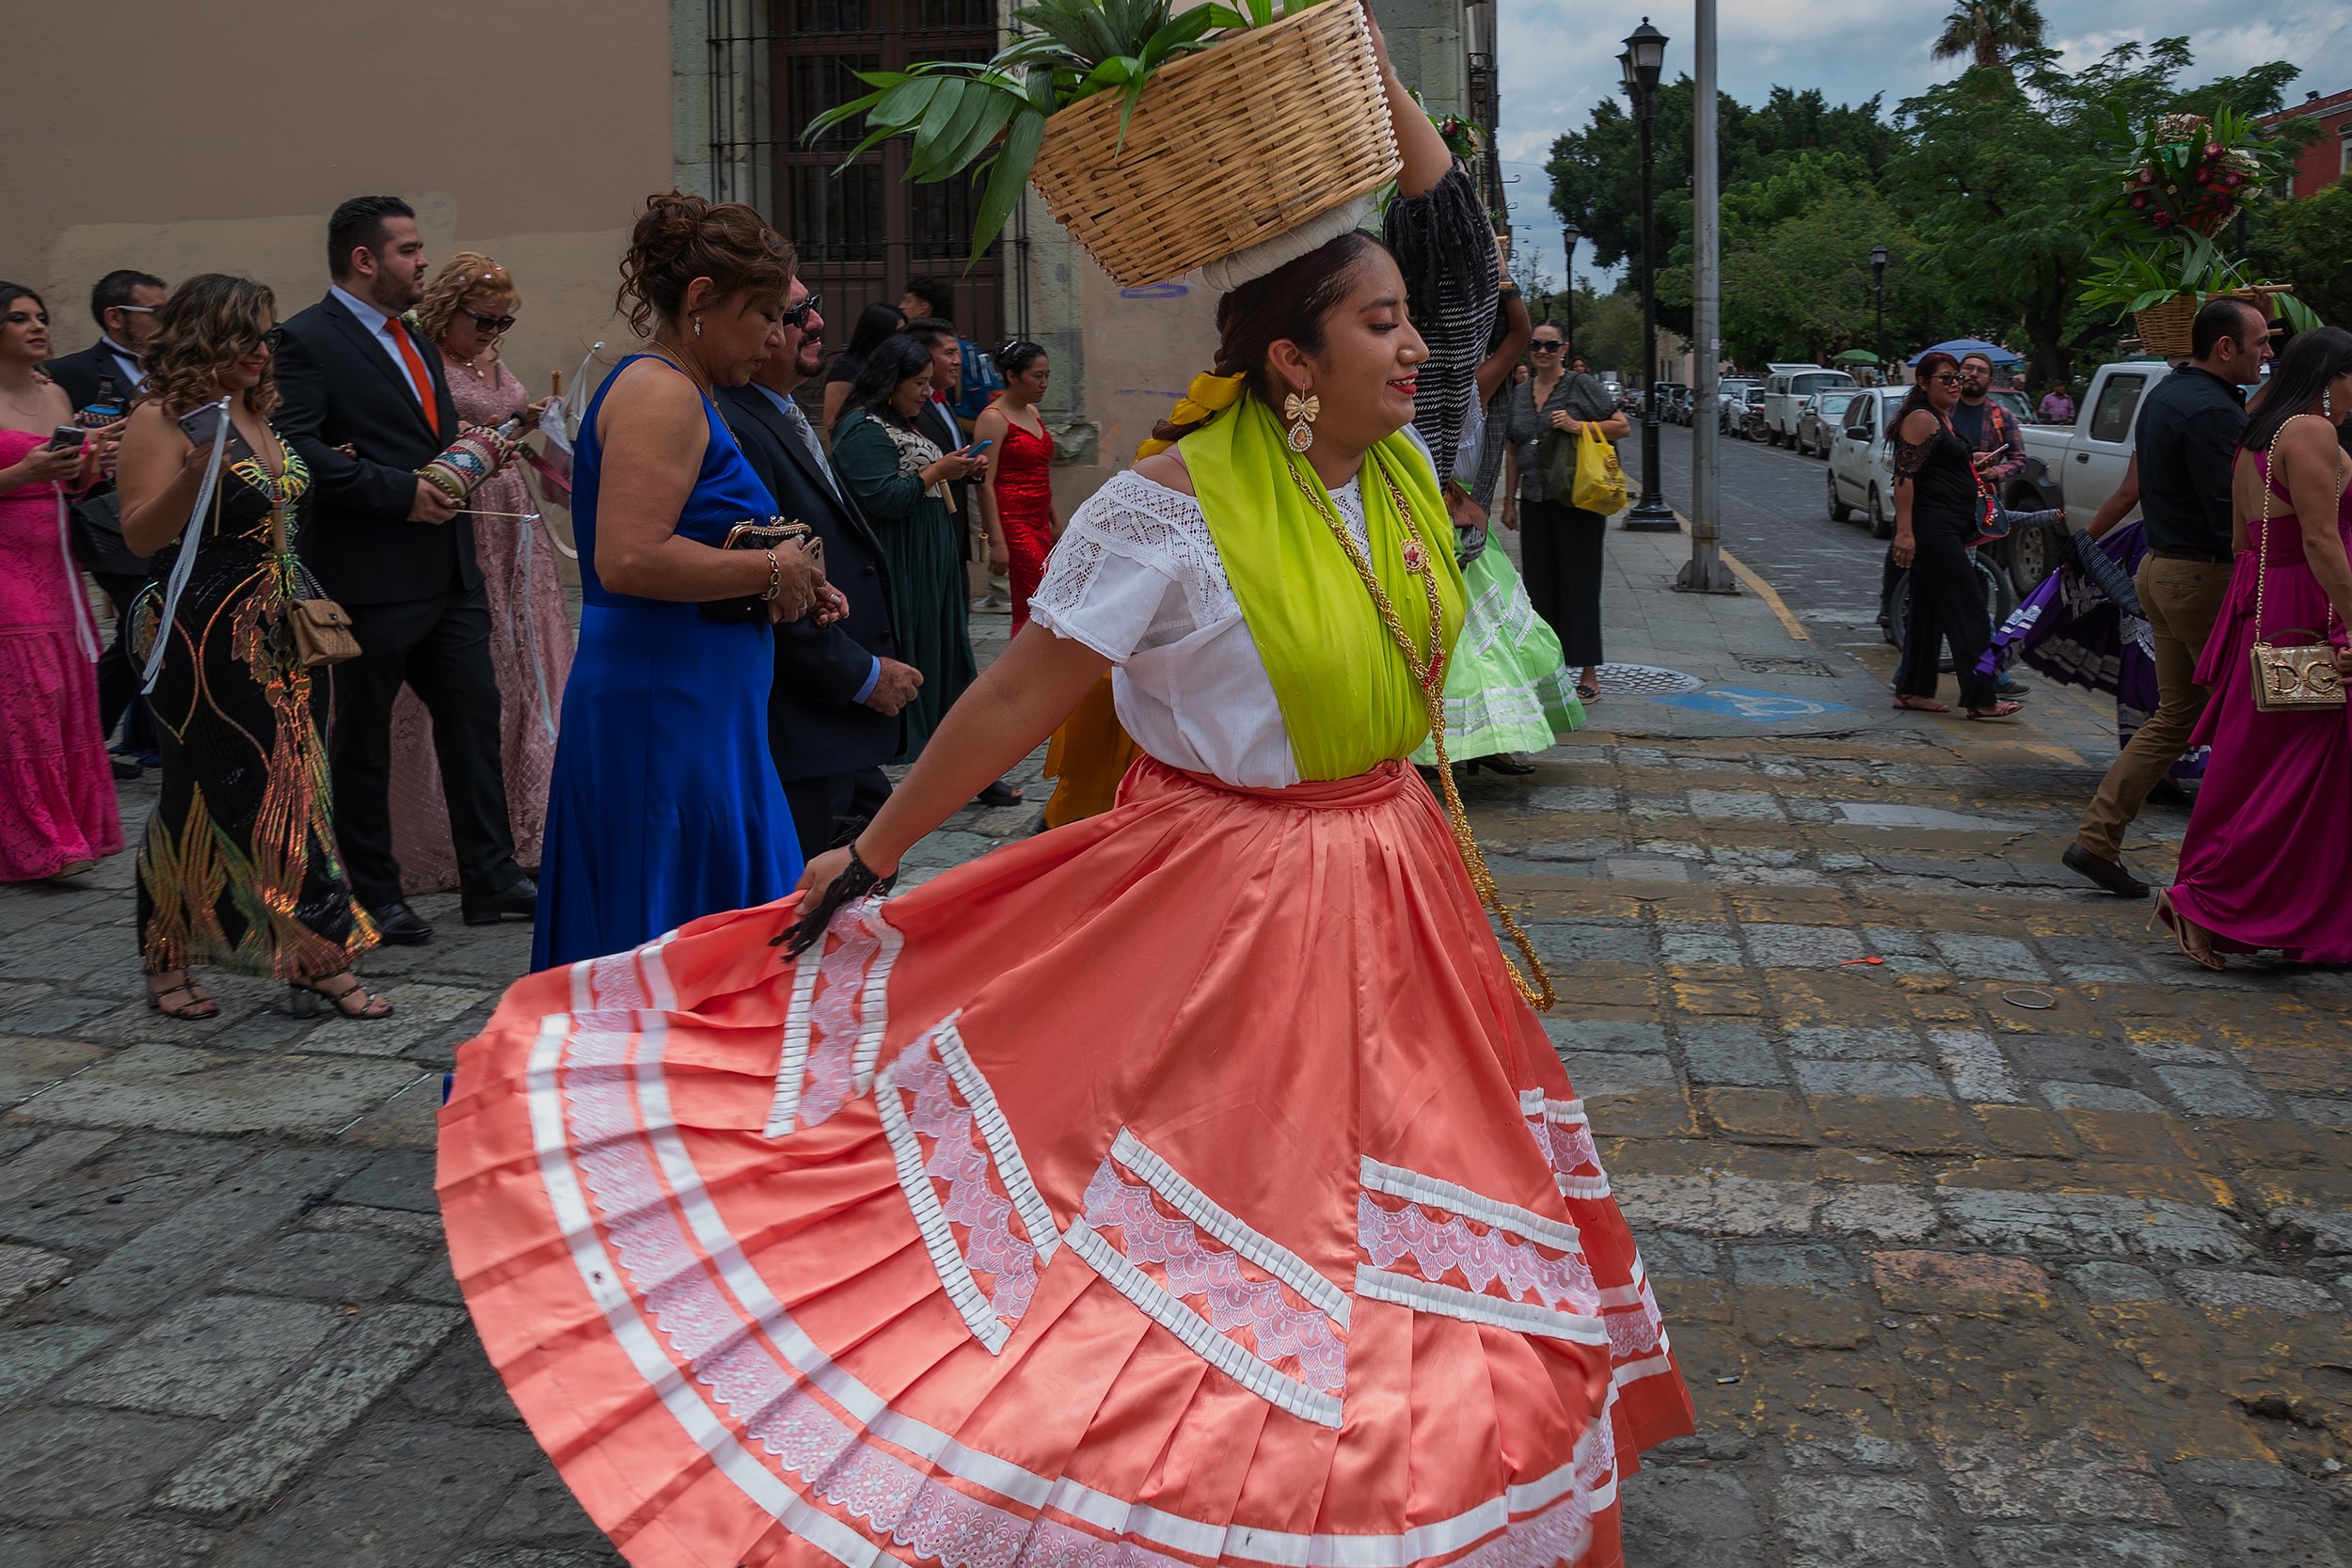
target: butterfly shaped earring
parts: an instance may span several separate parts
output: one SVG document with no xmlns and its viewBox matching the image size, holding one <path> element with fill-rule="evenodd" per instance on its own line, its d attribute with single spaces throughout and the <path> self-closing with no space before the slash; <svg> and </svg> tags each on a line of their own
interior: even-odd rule
<svg viewBox="0 0 2352 1568">
<path fill-rule="evenodd" d="M 1291 423 L 1286 436 L 1291 451 L 1304 454 L 1311 446 L 1314 439 L 1312 424 L 1320 416 L 1320 401 L 1318 397 L 1293 392 L 1286 397 L 1282 417 Z"/>
</svg>

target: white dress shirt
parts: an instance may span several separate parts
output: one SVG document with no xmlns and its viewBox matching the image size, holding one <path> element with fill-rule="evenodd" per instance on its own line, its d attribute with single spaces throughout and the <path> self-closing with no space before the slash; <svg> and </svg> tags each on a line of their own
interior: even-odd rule
<svg viewBox="0 0 2352 1568">
<path fill-rule="evenodd" d="M 408 388 L 422 407 L 422 395 L 397 341 L 391 334 L 386 331 L 387 314 L 371 303 L 337 286 L 330 286 L 330 294 L 343 304 L 394 366 L 402 385 Z"/>
</svg>

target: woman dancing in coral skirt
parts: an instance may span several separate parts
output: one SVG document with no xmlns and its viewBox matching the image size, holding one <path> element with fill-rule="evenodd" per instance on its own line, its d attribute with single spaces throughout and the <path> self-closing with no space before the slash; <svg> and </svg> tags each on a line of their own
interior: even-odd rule
<svg viewBox="0 0 2352 1568">
<path fill-rule="evenodd" d="M 1071 521 L 1022 631 L 856 843 L 810 865 L 803 900 L 700 920 L 636 950 L 526 978 L 460 1057 L 438 1178 L 457 1271 L 492 1360 L 586 1508 L 640 1568 L 912 1561 L 964 1568 L 1468 1563 L 1488 1568 L 1619 1563 L 1616 1491 L 1637 1450 L 1689 1429 L 1692 1410 L 1583 1113 L 1489 931 L 1472 860 L 1410 768 L 1464 604 L 1438 479 L 1405 427 L 1425 348 L 1405 314 L 1398 262 L 1370 236 L 1337 230 L 1327 243 L 1234 289 L 1221 306 L 1218 374 L 1196 379 L 1175 448 L 1116 478 Z M 1040 741 L 1108 666 L 1144 760 L 1109 814 L 1009 846 L 885 903 L 870 895 L 913 844 Z M 1391 76 L 1406 200 L 1472 203 L 1470 184 Z M 1303 457 L 1287 445 L 1279 408 L 1292 392 L 1322 400 Z"/>
</svg>

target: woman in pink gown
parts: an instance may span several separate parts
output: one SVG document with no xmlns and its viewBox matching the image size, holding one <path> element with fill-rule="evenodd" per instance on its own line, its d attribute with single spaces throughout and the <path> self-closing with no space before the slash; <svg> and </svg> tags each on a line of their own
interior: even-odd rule
<svg viewBox="0 0 2352 1568">
<path fill-rule="evenodd" d="M 551 533 L 529 515 L 538 511 L 518 464 L 502 468 L 475 491 L 469 505 L 492 624 L 492 657 L 501 696 L 502 768 L 516 859 L 527 869 L 538 865 L 563 691 L 575 642 L 558 575 Z M 507 270 L 488 257 L 464 251 L 443 265 L 418 309 L 419 324 L 440 347 L 453 400 L 464 423 L 495 427 L 530 404 L 526 391 L 497 353 L 497 341 L 513 324 L 519 299 Z M 395 854 L 408 891 L 448 891 L 460 883 L 429 714 L 413 691 L 404 690 L 395 708 L 390 803 Z"/>
<path fill-rule="evenodd" d="M 83 872 L 123 847 L 113 781 L 98 716 L 96 629 L 68 547 L 60 480 L 70 483 L 83 467 L 81 454 L 46 451 L 51 431 L 72 420 L 71 403 L 36 367 L 49 355 L 48 316 L 40 297 L 19 285 L 0 283 L 0 881 L 29 881 Z"/>
<path fill-rule="evenodd" d="M 2211 748 L 2211 760 L 2183 844 L 2178 879 L 2157 904 L 2184 954 L 2210 969 L 2222 969 L 2224 952 L 2280 949 L 2291 962 L 2352 963 L 2352 708 L 2343 705 L 2265 712 L 2255 706 L 2250 650 L 2256 642 L 2304 643 L 2314 631 L 2332 645 L 2335 690 L 2352 672 L 2345 627 L 2352 619 L 2352 499 L 2346 496 L 2352 462 L 2340 448 L 2338 425 L 2352 410 L 2352 332 L 2329 328 L 2299 333 L 2277 365 L 2237 457 L 2235 561 L 2229 595 L 2194 676 L 2214 694 L 2193 739 Z"/>
</svg>

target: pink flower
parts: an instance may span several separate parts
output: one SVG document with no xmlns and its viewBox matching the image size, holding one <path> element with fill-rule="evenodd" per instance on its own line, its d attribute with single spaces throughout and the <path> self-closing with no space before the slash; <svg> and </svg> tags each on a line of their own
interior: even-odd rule
<svg viewBox="0 0 2352 1568">
<path fill-rule="evenodd" d="M 2136 210 L 2145 210 L 2149 205 L 2152 198 L 2148 192 L 2142 191 L 2131 196 L 2129 205 Z"/>
<path fill-rule="evenodd" d="M 2169 212 L 2159 208 L 2153 214 L 2152 221 L 2158 230 L 2168 229 L 2172 226 L 2173 220 Z"/>
<path fill-rule="evenodd" d="M 2208 157 L 2219 156 L 2225 150 L 2219 142 L 2209 142 L 2205 145 L 2204 151 Z"/>
</svg>

